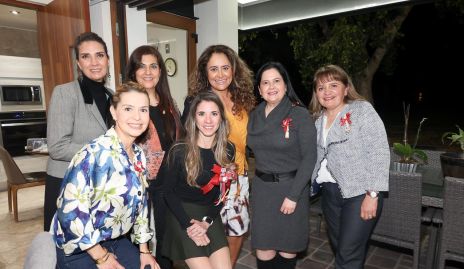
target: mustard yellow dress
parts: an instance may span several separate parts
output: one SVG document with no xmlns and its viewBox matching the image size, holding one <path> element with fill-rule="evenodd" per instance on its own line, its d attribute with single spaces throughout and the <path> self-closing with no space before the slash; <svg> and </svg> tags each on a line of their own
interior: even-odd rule
<svg viewBox="0 0 464 269">
<path fill-rule="evenodd" d="M 231 111 L 226 111 L 226 117 L 229 123 L 230 131 L 228 139 L 235 145 L 236 156 L 235 154 L 235 161 L 238 167 L 238 180 L 231 185 L 227 200 L 224 202 L 224 206 L 221 211 L 221 216 L 226 232 L 226 236 L 240 236 L 244 234 L 248 231 L 250 221 L 248 209 L 249 205 L 249 182 L 247 174 L 246 149 L 247 126 L 248 122 L 248 114 L 244 111 L 238 115 L 234 115 Z"/>
</svg>

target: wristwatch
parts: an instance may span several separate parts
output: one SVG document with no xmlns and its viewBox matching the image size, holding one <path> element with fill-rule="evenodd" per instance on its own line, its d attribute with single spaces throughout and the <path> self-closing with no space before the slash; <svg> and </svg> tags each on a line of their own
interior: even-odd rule
<svg viewBox="0 0 464 269">
<path fill-rule="evenodd" d="M 366 193 L 368 195 L 372 198 L 377 198 L 379 193 L 380 192 L 375 191 L 371 191 L 367 190 Z"/>
<path fill-rule="evenodd" d="M 210 225 L 212 225 L 214 221 L 213 220 L 212 218 L 208 216 L 204 216 L 202 219 L 202 221 L 208 223 Z"/>
</svg>

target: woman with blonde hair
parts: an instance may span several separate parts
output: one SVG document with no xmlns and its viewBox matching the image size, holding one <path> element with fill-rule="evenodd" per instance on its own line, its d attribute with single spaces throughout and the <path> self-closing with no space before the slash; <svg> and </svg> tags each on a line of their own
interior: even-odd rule
<svg viewBox="0 0 464 269">
<path fill-rule="evenodd" d="M 144 152 L 134 141 L 146 131 L 149 119 L 148 108 L 149 100 L 146 91 L 136 83 L 122 84 L 113 96 L 110 111 L 116 124 L 106 132 L 83 147 L 73 158 L 65 174 L 59 197 L 57 201 L 58 209 L 53 219 L 51 231 L 56 245 L 57 259 L 57 268 L 119 268 L 143 268 L 160 269 L 148 248 L 147 242 L 154 236 L 148 225 L 146 167 Z M 129 234 L 138 248 L 127 239 Z"/>
</svg>

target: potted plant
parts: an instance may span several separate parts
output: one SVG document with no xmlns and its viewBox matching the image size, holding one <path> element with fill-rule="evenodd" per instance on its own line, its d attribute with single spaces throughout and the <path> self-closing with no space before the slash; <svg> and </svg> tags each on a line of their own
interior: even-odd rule
<svg viewBox="0 0 464 269">
<path fill-rule="evenodd" d="M 450 140 L 450 145 L 455 144 L 455 143 L 460 145 L 461 152 L 447 152 L 440 155 L 441 165 L 442 163 L 442 169 L 444 176 L 449 176 L 461 178 L 464 178 L 464 131 L 460 127 L 456 125 L 459 131 L 455 132 L 447 132 L 443 134 L 442 139 L 443 144 L 446 139 Z"/>
<path fill-rule="evenodd" d="M 407 107 L 403 102 L 404 121 L 405 119 L 403 138 L 403 143 L 393 143 L 393 149 L 394 153 L 400 156 L 400 160 L 393 162 L 393 170 L 414 173 L 420 160 L 422 163 L 426 163 L 428 158 L 425 152 L 421 150 L 416 148 L 420 133 L 422 125 L 427 118 L 423 118 L 420 122 L 419 125 L 414 142 L 412 146 L 408 143 L 408 132 L 409 114 L 410 106 L 408 103 Z"/>
</svg>

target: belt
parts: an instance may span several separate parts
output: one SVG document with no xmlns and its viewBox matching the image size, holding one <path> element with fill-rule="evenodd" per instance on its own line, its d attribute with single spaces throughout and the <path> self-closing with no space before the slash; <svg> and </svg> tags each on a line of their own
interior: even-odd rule
<svg viewBox="0 0 464 269">
<path fill-rule="evenodd" d="M 282 180 L 282 179 L 291 178 L 295 177 L 295 176 L 297 172 L 295 169 L 295 171 L 280 173 L 265 173 L 256 169 L 255 171 L 255 175 L 259 177 L 262 180 L 266 182 L 278 182 Z"/>
</svg>

